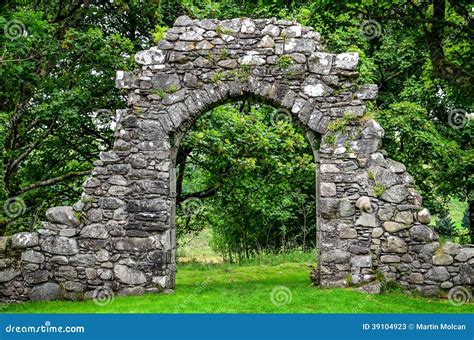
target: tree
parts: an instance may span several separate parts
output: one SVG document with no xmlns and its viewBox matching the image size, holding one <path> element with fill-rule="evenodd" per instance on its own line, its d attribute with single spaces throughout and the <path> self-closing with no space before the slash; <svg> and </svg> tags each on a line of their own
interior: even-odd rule
<svg viewBox="0 0 474 340">
<path fill-rule="evenodd" d="M 314 198 L 315 191 L 314 180 L 314 163 L 311 149 L 302 132 L 291 123 L 291 113 L 285 114 L 269 106 L 244 102 L 221 106 L 199 118 L 180 146 L 177 168 L 178 201 L 183 205 L 177 220 L 178 234 L 200 231 L 208 226 L 214 230 L 214 245 L 230 259 L 234 255 L 240 258 L 267 251 L 279 252 L 303 246 L 307 248 L 314 245 L 314 238 L 305 238 L 315 229 Z"/>
<path fill-rule="evenodd" d="M 327 50 L 333 52 L 358 51 L 361 57 L 359 83 L 374 82 L 379 86 L 379 95 L 376 105 L 369 108 L 381 122 L 387 133 L 384 143 L 390 157 L 405 162 L 425 200 L 425 205 L 435 213 L 445 213 L 448 200 L 453 197 L 469 202 L 471 233 L 474 237 L 473 124 L 467 113 L 473 111 L 472 51 L 470 39 L 473 32 L 470 2 L 463 0 L 345 2 L 301 0 L 295 1 L 279 0 L 250 2 L 243 0 L 149 0 L 84 1 L 37 0 L 26 3 L 22 1 L 9 1 L 0 5 L 0 23 L 7 33 L 1 36 L 0 138 L 1 158 L 0 204 L 5 205 L 18 195 L 20 211 L 24 211 L 21 201 L 25 202 L 26 212 L 22 215 L 0 215 L 0 229 L 8 226 L 10 232 L 32 226 L 47 206 L 73 203 L 81 192 L 80 184 L 101 149 L 110 148 L 114 136 L 103 124 L 95 124 L 97 112 L 109 122 L 111 118 L 102 109 L 114 110 L 125 106 L 123 95 L 112 86 L 115 70 L 133 68 L 132 53 L 150 46 L 182 13 L 195 18 L 275 17 L 293 20 L 313 27 L 320 32 Z M 403 143 L 398 135 L 403 131 Z"/>
<path fill-rule="evenodd" d="M 109 127 L 115 118 L 115 109 L 125 107 L 124 97 L 114 86 L 115 70 L 127 70 L 133 67 L 133 53 L 151 44 L 153 29 L 158 25 L 170 24 L 179 13 L 179 6 L 173 5 L 173 1 L 119 1 L 112 2 L 84 1 L 33 1 L 28 4 L 22 1 L 10 1 L 0 6 L 0 25 L 6 34 L 0 36 L 2 51 L 0 59 L 0 74 L 2 81 L 0 92 L 0 161 L 2 165 L 0 173 L 0 234 L 8 227 L 8 232 L 30 229 L 49 206 L 74 203 L 79 197 L 84 176 L 90 173 L 93 161 L 98 158 L 99 151 L 112 148 L 113 132 Z"/>
</svg>

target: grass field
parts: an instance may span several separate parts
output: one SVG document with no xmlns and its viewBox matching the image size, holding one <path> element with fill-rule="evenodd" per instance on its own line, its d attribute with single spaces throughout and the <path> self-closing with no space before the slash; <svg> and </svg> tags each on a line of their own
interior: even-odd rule
<svg viewBox="0 0 474 340">
<path fill-rule="evenodd" d="M 375 296 L 357 292 L 351 289 L 320 289 L 311 286 L 309 278 L 310 263 L 279 262 L 289 259 L 275 257 L 272 261 L 250 261 L 242 265 L 232 265 L 220 264 L 212 265 L 192 264 L 182 265 L 178 268 L 176 293 L 168 295 L 151 294 L 133 297 L 117 297 L 107 306 L 98 306 L 92 301 L 69 302 L 65 301 L 43 302 L 33 302 L 17 305 L 4 306 L 2 312 L 7 313 L 474 313 L 474 304 L 453 307 L 447 300 L 429 299 L 405 295 L 399 292 L 393 292 Z M 272 295 L 272 290 L 281 291 L 276 295 Z"/>
</svg>

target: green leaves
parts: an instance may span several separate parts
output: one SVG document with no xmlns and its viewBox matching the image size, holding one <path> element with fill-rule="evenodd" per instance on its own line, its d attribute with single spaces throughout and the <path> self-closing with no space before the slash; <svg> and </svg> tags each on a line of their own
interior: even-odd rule
<svg viewBox="0 0 474 340">
<path fill-rule="evenodd" d="M 107 35 L 100 28 L 92 27 L 86 29 L 68 27 L 69 22 L 53 21 L 44 13 L 21 9 L 9 12 L 7 17 L 0 17 L 2 25 L 18 24 L 23 33 L 13 37 L 14 31 L 0 37 L 3 48 L 0 70 L 2 85 L 0 89 L 0 112 L 5 128 L 1 136 L 2 181 L 0 185 L 0 205 L 8 198 L 22 193 L 27 207 L 25 214 L 12 221 L 0 215 L 0 221 L 5 219 L 11 231 L 33 226 L 37 214 L 42 214 L 48 206 L 72 203 L 80 196 L 82 177 L 66 176 L 67 180 L 57 182 L 53 185 L 41 185 L 45 181 L 92 168 L 92 163 L 98 156 L 99 150 L 111 147 L 113 136 L 109 126 L 105 128 L 96 126 L 93 120 L 94 112 L 100 109 L 109 109 L 111 121 L 115 115 L 114 109 L 123 107 L 124 103 L 119 91 L 115 89 L 114 78 L 116 69 L 129 69 L 133 64 L 130 57 L 133 46 L 129 40 L 116 33 Z"/>
<path fill-rule="evenodd" d="M 191 217 L 178 214 L 178 235 L 208 227 L 212 227 L 217 248 L 225 254 L 230 252 L 242 257 L 262 250 L 283 251 L 290 242 L 294 246 L 302 246 L 303 234 L 314 229 L 314 214 L 306 218 L 307 231 L 301 224 L 304 217 L 300 210 L 304 207 L 309 211 L 314 203 L 314 164 L 311 150 L 302 132 L 295 128 L 288 115 L 288 120 L 276 120 L 274 117 L 282 114 L 271 107 L 258 104 L 252 106 L 248 112 L 241 112 L 238 107 L 247 107 L 239 103 L 218 107 L 198 119 L 192 131 L 188 133 L 181 146 L 182 150 L 192 150 L 186 168 L 183 194 L 193 196 L 192 193 L 219 185 L 218 191 L 212 196 L 203 200 L 206 213 Z"/>
<path fill-rule="evenodd" d="M 434 213 L 445 213 L 445 207 L 451 196 L 460 195 L 466 190 L 468 180 L 465 175 L 462 160 L 467 156 L 457 143 L 448 139 L 439 132 L 436 125 L 430 118 L 426 110 L 418 104 L 407 102 L 392 104 L 388 109 L 379 111 L 377 118 L 385 129 L 384 145 L 390 157 L 404 163 L 407 167 L 409 172 L 414 176 L 416 185 L 420 190 L 425 199 L 424 203 Z"/>
<path fill-rule="evenodd" d="M 71 2 L 39 0 L 19 7 L 12 3 L 1 5 L 0 23 L 2 52 L 0 62 L 0 133 L 1 163 L 0 204 L 19 189 L 42 180 L 89 167 L 101 149 L 110 147 L 113 137 L 106 124 L 98 125 L 93 122 L 97 110 L 109 109 L 109 119 L 113 120 L 114 110 L 125 105 L 122 95 L 113 85 L 115 70 L 132 70 L 135 66 L 131 56 L 159 40 L 180 14 L 198 18 L 276 17 L 296 21 L 312 27 L 321 34 L 323 49 L 334 53 L 357 51 L 360 56 L 358 83 L 377 83 L 379 87 L 377 106 L 370 111 L 381 110 L 378 118 L 387 132 L 384 145 L 390 156 L 406 164 L 424 195 L 426 205 L 439 212 L 444 210 L 445 202 L 451 195 L 465 200 L 474 185 L 472 172 L 474 125 L 469 119 L 459 128 L 453 128 L 448 122 L 454 110 L 473 111 L 472 78 L 471 27 L 469 23 L 470 3 L 461 0 L 455 8 L 447 0 L 443 21 L 433 17 L 432 2 L 381 1 L 369 2 L 305 1 L 185 0 L 116 1 L 77 7 Z M 200 189 L 214 183 L 216 174 L 221 174 L 230 167 L 229 177 L 243 182 L 239 191 L 243 198 L 257 182 L 257 192 L 264 183 L 249 180 L 263 173 L 271 181 L 281 181 L 281 191 L 268 192 L 276 197 L 287 190 L 283 184 L 295 180 L 304 187 L 303 175 L 311 162 L 311 153 L 303 152 L 306 147 L 303 135 L 278 120 L 270 124 L 269 109 L 259 106 L 249 115 L 242 115 L 234 108 L 220 109 L 196 124 L 196 129 L 184 143 L 196 150 L 192 155 L 193 171 L 203 174 L 186 188 Z M 26 204 L 37 210 L 42 204 L 53 205 L 72 201 L 79 195 L 81 178 L 28 192 Z M 363 22 L 376 21 L 377 32 L 367 37 Z M 10 167 L 31 145 L 35 146 L 14 169 Z M 245 80 L 249 70 L 240 70 L 231 77 Z M 440 32 L 432 31 L 435 22 L 443 22 Z M 439 46 L 437 53 L 432 53 L 435 37 Z"/>
</svg>

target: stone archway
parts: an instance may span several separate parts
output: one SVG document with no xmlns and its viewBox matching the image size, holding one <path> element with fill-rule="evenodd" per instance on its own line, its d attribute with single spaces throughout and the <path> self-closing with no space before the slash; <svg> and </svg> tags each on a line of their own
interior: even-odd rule
<svg viewBox="0 0 474 340">
<path fill-rule="evenodd" d="M 376 99 L 376 85 L 357 85 L 358 53 L 331 54 L 322 51 L 319 34 L 294 22 L 272 19 L 193 20 L 180 16 L 158 45 L 135 55 L 140 68 L 132 72 L 117 72 L 117 86 L 128 92 L 128 108 L 119 112 L 113 151 L 101 153 L 90 178 L 85 182 L 82 198 L 72 207 L 58 207 L 47 210 L 47 220 L 36 233 L 20 233 L 0 240 L 0 298 L 8 299 L 90 298 L 99 289 L 110 289 L 121 294 L 140 294 L 175 289 L 175 181 L 174 162 L 179 142 L 199 114 L 223 102 L 247 95 L 256 96 L 278 108 L 288 110 L 309 134 L 322 134 L 322 142 L 317 151 L 318 268 L 312 275 L 314 281 L 324 287 L 340 287 L 371 282 L 382 275 L 389 280 L 396 280 L 406 288 L 429 294 L 458 285 L 473 286 L 474 247 L 449 244 L 441 245 L 435 232 L 429 226 L 429 212 L 421 206 L 421 198 L 413 186 L 413 180 L 403 165 L 387 158 L 381 148 L 382 128 L 365 114 L 365 101 Z"/>
</svg>

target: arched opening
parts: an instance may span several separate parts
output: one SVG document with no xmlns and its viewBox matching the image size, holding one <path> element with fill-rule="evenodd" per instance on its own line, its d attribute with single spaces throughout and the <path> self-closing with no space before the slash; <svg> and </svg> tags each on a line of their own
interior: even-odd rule
<svg viewBox="0 0 474 340">
<path fill-rule="evenodd" d="M 317 191 L 317 151 L 319 147 L 319 137 L 303 128 L 296 116 L 286 110 L 276 108 L 273 104 L 253 96 L 236 98 L 226 103 L 219 103 L 205 110 L 186 130 L 175 135 L 173 156 L 175 189 L 172 224 L 176 231 L 177 263 L 178 271 L 186 275 L 186 263 L 207 264 L 211 263 L 230 264 L 267 262 L 280 264 L 286 261 L 306 264 L 300 267 L 309 282 L 308 262 L 315 266 L 317 243 L 317 211 L 316 207 Z"/>
</svg>

